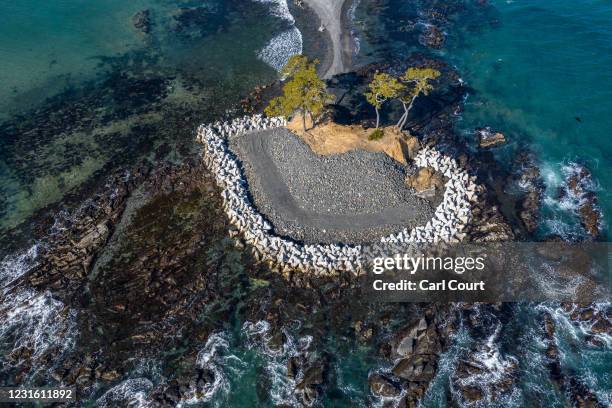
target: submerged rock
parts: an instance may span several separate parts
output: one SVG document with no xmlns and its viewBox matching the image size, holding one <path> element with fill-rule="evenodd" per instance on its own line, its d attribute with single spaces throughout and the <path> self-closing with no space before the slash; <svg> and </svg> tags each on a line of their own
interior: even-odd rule
<svg viewBox="0 0 612 408">
<path fill-rule="evenodd" d="M 135 28 L 141 31 L 142 33 L 147 34 L 151 31 L 151 27 L 152 23 L 151 18 L 151 13 L 149 9 L 145 9 L 137 12 L 132 18 L 132 22 Z"/>
<path fill-rule="evenodd" d="M 445 40 L 445 36 L 442 30 L 437 27 L 432 25 L 426 27 L 419 37 L 419 42 L 423 45 L 433 49 L 440 49 L 443 47 Z"/>
</svg>

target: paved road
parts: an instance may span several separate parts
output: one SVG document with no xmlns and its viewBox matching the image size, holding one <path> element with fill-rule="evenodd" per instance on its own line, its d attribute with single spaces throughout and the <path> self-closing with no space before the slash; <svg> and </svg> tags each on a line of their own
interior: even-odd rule
<svg viewBox="0 0 612 408">
<path fill-rule="evenodd" d="M 304 0 L 314 11 L 319 17 L 328 34 L 330 35 L 332 44 L 332 52 L 333 58 L 331 64 L 323 76 L 328 78 L 339 73 L 347 72 L 346 59 L 346 54 L 350 55 L 351 51 L 346 44 L 343 37 L 347 33 L 343 33 L 342 20 L 342 7 L 346 0 Z"/>
<path fill-rule="evenodd" d="M 268 131 L 242 135 L 234 141 L 239 159 L 244 163 L 250 190 L 255 202 L 259 209 L 274 225 L 278 233 L 308 242 L 345 242 L 349 243 L 370 242 L 384 235 L 397 232 L 405 227 L 423 224 L 433 215 L 433 210 L 429 204 L 420 200 L 418 204 L 403 202 L 395 202 L 377 212 L 370 212 L 366 214 L 346 214 L 320 213 L 304 207 L 291 193 L 272 157 L 267 141 Z M 300 166 L 299 162 L 294 166 Z"/>
</svg>

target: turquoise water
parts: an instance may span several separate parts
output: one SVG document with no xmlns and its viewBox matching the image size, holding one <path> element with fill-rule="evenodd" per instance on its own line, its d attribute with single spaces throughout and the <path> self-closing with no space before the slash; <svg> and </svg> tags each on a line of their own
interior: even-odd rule
<svg viewBox="0 0 612 408">
<path fill-rule="evenodd" d="M 62 0 L 49 2 L 29 0 L 16 2 L 10 1 L 0 1 L 0 57 L 3 62 L 0 71 L 0 79 L 3 85 L 0 91 L 0 114 L 6 114 L 18 106 L 23 107 L 43 96 L 48 96 L 71 81 L 77 81 L 92 77 L 95 73 L 97 62 L 96 57 L 118 55 L 143 46 L 142 40 L 135 33 L 131 25 L 131 16 L 138 11 L 149 6 L 150 1 L 140 0 L 127 2 L 116 0 L 101 2 Z"/>
<path fill-rule="evenodd" d="M 219 118 L 256 86 L 273 80 L 277 73 L 257 55 L 275 35 L 286 30 L 290 23 L 274 14 L 271 3 L 257 1 L 189 0 L 84 1 L 80 0 L 43 1 L 27 0 L 18 2 L 0 1 L 0 171 L 0 230 L 16 227 L 38 209 L 61 200 L 64 195 L 96 176 L 101 177 L 110 170 L 148 156 L 161 145 L 183 145 L 182 151 L 193 145 L 193 131 L 199 123 Z M 149 33 L 145 34 L 133 26 L 133 15 L 142 10 L 149 10 L 151 25 Z"/>
<path fill-rule="evenodd" d="M 547 186 L 547 197 L 544 210 L 544 231 L 570 235 L 576 231 L 576 226 L 556 197 L 556 190 L 563 180 L 565 168 L 574 162 L 583 163 L 593 172 L 596 188 L 605 220 L 612 216 L 612 137 L 612 68 L 612 3 L 605 0 L 589 0 L 577 2 L 569 0 L 509 1 L 494 0 L 489 3 L 495 8 L 483 19 L 480 14 L 467 12 L 458 30 L 451 31 L 448 46 L 442 54 L 456 65 L 462 76 L 473 90 L 466 104 L 463 121 L 459 123 L 460 130 L 469 133 L 474 127 L 489 125 L 507 134 L 512 145 L 505 150 L 528 145 L 537 152 L 541 161 L 541 171 Z"/>
</svg>

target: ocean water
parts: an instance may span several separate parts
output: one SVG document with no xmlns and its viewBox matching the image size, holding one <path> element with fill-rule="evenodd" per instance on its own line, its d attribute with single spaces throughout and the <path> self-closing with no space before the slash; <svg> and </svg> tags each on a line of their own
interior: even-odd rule
<svg viewBox="0 0 612 408">
<path fill-rule="evenodd" d="M 511 143 L 497 152 L 501 159 L 517 147 L 528 145 L 538 152 L 548 189 L 542 229 L 569 234 L 579 230 L 571 209 L 559 204 L 555 193 L 571 163 L 583 162 L 593 171 L 600 203 L 606 217 L 612 213 L 610 192 L 610 133 L 611 89 L 612 5 L 605 1 L 542 0 L 538 1 L 491 1 L 491 6 L 479 9 L 458 14 L 454 25 L 446 28 L 448 43 L 440 52 L 421 48 L 414 32 L 392 30 L 394 25 L 379 26 L 380 33 L 355 31 L 355 41 L 362 45 L 356 62 L 371 62 L 401 52 L 430 52 L 452 62 L 472 89 L 457 129 L 471 139 L 473 127 L 489 125 L 507 133 Z M 110 68 L 101 62 L 114 58 L 120 66 L 134 64 L 136 54 L 146 54 L 146 63 L 134 70 L 142 75 L 150 71 L 168 78 L 174 90 L 164 100 L 172 110 L 192 103 L 211 116 L 223 113 L 228 105 L 253 86 L 275 78 L 274 68 L 283 63 L 277 52 L 295 52 L 301 48 L 300 39 L 283 1 L 181 1 L 152 0 L 89 2 L 77 0 L 0 2 L 0 77 L 4 85 L 0 90 L 0 117 L 11 118 L 13 114 L 43 105 L 46 97 L 70 98 L 64 91 L 108 78 Z M 184 402 L 184 406 L 246 406 L 261 400 L 264 407 L 293 401 L 292 384 L 285 376 L 288 357 L 295 355 L 310 338 L 288 332 L 281 350 L 271 349 L 266 341 L 267 322 L 237 322 L 236 330 L 220 329 L 202 343 L 195 364 L 219 375 L 201 399 Z M 508 404 L 518 406 L 524 400 L 537 401 L 547 406 L 563 406 L 563 396 L 541 378 L 545 377 L 539 310 L 546 310 L 555 318 L 564 367 L 570 368 L 605 402 L 610 405 L 610 344 L 603 350 L 585 345 L 583 332 L 555 306 L 517 306 L 510 323 L 489 338 L 496 352 L 491 364 L 502 364 L 515 358 L 522 364 L 518 395 Z M 108 154 L 109 146 L 87 134 L 69 133 L 56 140 L 38 140 L 37 159 L 50 166 L 42 176 L 11 167 L 9 157 L 19 151 L 0 142 L 0 202 L 3 206 L 0 228 L 16 225 L 35 210 L 57 199 L 102 167 L 129 154 L 129 148 Z M 24 290 L 0 307 L 0 313 L 13 317 L 0 327 L 3 351 L 22 344 L 34 347 L 38 355 L 60 355 L 76 343 L 79 335 L 73 324 L 73 312 L 48 294 Z M 380 361 L 377 352 L 331 338 L 324 345 L 336 358 L 328 372 L 335 378 L 333 389 L 326 391 L 320 406 L 382 406 L 384 402 L 372 400 L 367 387 L 368 372 L 389 368 L 390 362 Z M 153 386 L 160 382 L 159 361 L 147 362 L 131 376 L 98 392 L 96 406 L 116 406 L 127 400 L 140 407 Z M 475 340 L 461 327 L 440 363 L 440 369 L 422 406 L 445 407 L 450 390 L 449 379 L 462 352 L 482 346 L 483 339 Z M 379 2 L 361 0 L 353 11 L 357 19 L 380 12 L 393 13 L 398 20 L 424 23 L 414 1 L 390 0 L 385 11 L 376 7 Z M 0 263 L 0 286 L 2 290 L 27 270 L 36 258 L 36 245 L 2 259 Z M 86 163 L 74 171 L 54 168 L 71 143 L 79 143 Z M 151 9 L 154 23 L 150 40 L 146 40 L 131 27 L 131 15 L 145 8 Z M 206 11 L 184 30 L 176 30 L 176 12 L 181 8 L 202 8 Z M 154 144 L 172 141 L 173 134 L 161 134 Z M 193 85 L 197 91 L 190 92 L 184 87 Z"/>
<path fill-rule="evenodd" d="M 149 155 L 161 145 L 183 145 L 183 150 L 193 144 L 193 131 L 199 123 L 219 118 L 257 85 L 268 83 L 276 78 L 276 71 L 291 54 L 302 51 L 301 36 L 284 1 L 184 0 L 89 1 L 73 0 L 46 1 L 27 0 L 18 2 L 0 1 L 0 112 L 0 232 L 17 226 L 38 209 L 61 200 L 64 195 L 96 176 L 100 178 L 114 167 L 131 163 Z M 141 10 L 148 10 L 151 24 L 147 35 L 133 26 L 133 15 Z"/>
<path fill-rule="evenodd" d="M 570 0 L 503 1 L 493 0 L 484 12 L 466 12 L 461 16 L 462 22 L 449 32 L 448 44 L 441 54 L 455 65 L 472 90 L 465 106 L 465 111 L 458 125 L 460 131 L 470 137 L 475 127 L 490 126 L 508 135 L 509 145 L 497 153 L 500 158 L 514 149 L 528 146 L 538 154 L 540 170 L 547 188 L 543 212 L 542 233 L 557 233 L 567 237 L 580 235 L 571 209 L 559 201 L 557 192 L 574 163 L 585 164 L 593 173 L 594 185 L 604 217 L 604 222 L 612 216 L 612 137 L 612 69 L 612 3 L 605 0 L 588 0 L 577 2 Z"/>
</svg>

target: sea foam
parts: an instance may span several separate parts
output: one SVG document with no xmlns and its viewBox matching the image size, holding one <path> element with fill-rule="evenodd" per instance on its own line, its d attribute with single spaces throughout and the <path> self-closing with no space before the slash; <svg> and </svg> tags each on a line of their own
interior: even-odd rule
<svg viewBox="0 0 612 408">
<path fill-rule="evenodd" d="M 276 70 L 279 71 L 286 65 L 290 57 L 294 55 L 298 55 L 302 53 L 302 34 L 295 26 L 290 29 L 279 34 L 269 41 L 269 42 L 262 50 L 258 52 L 258 57 L 267 64 Z"/>
<path fill-rule="evenodd" d="M 303 50 L 303 41 L 301 32 L 295 25 L 295 20 L 289 10 L 288 5 L 286 0 L 252 0 L 261 3 L 270 5 L 271 14 L 287 22 L 292 27 L 277 35 L 268 42 L 266 46 L 257 53 L 259 59 L 260 59 L 279 72 L 286 64 L 291 56 L 301 54 Z"/>
</svg>

